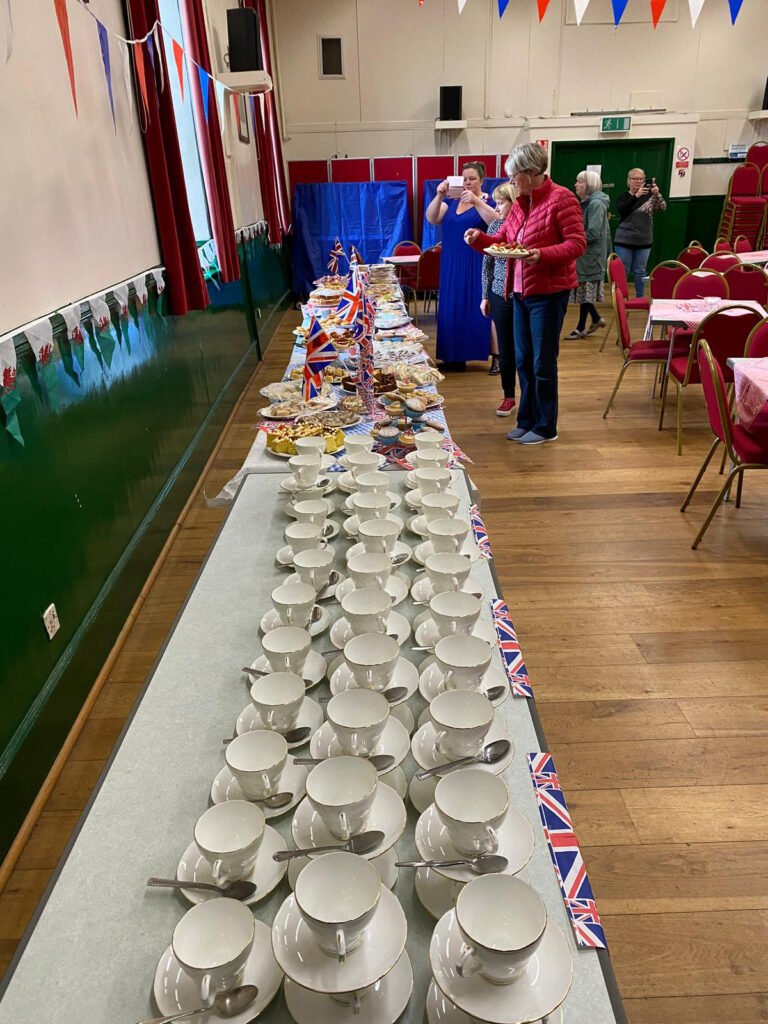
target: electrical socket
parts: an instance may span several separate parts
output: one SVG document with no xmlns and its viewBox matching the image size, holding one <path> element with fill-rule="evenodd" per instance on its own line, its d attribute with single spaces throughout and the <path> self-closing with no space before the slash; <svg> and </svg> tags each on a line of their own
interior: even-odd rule
<svg viewBox="0 0 768 1024">
<path fill-rule="evenodd" d="M 57 611 L 54 604 L 50 604 L 43 614 L 42 618 L 45 629 L 49 639 L 52 640 L 60 627 L 60 623 Z"/>
</svg>

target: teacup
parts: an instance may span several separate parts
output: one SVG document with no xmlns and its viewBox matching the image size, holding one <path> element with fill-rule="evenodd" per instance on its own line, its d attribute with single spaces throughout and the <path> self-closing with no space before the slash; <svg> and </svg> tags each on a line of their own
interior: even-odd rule
<svg viewBox="0 0 768 1024">
<path fill-rule="evenodd" d="M 202 1004 L 208 1008 L 212 1005 L 217 994 L 235 988 L 241 983 L 243 970 L 250 954 L 254 940 L 255 924 L 251 910 L 240 901 L 228 898 L 215 898 L 192 907 L 176 925 L 172 938 L 172 950 L 183 971 L 199 985 Z"/>
<path fill-rule="evenodd" d="M 390 710 L 389 701 L 379 693 L 372 690 L 358 688 L 341 692 L 332 698 L 327 707 L 327 717 L 344 754 L 356 756 L 367 756 L 371 754 L 381 738 L 389 716 Z"/>
<path fill-rule="evenodd" d="M 469 533 L 470 526 L 465 520 L 458 518 L 443 518 L 430 521 L 426 527 L 428 536 L 433 548 L 434 553 L 459 553 Z"/>
<path fill-rule="evenodd" d="M 374 917 L 380 898 L 381 882 L 377 869 L 363 858 L 346 852 L 333 852 L 309 861 L 296 880 L 294 895 L 301 914 L 323 952 L 336 957 L 341 964 L 361 943 L 364 930 Z"/>
<path fill-rule="evenodd" d="M 380 633 L 366 633 L 348 640 L 344 648 L 344 658 L 350 669 L 358 687 L 379 691 L 384 690 L 389 686 L 400 655 L 400 648 L 396 638 Z"/>
<path fill-rule="evenodd" d="M 225 751 L 225 758 L 228 766 L 237 779 L 246 798 L 250 800 L 262 799 L 277 792 L 281 775 L 286 762 L 288 749 L 286 741 L 279 733 L 267 730 L 255 730 L 241 735 L 230 742 Z"/>
<path fill-rule="evenodd" d="M 476 755 L 480 751 L 493 721 L 494 709 L 490 701 L 482 693 L 463 691 L 447 691 L 436 696 L 429 706 L 429 715 L 436 732 L 435 747 L 442 755 L 450 760 Z"/>
<path fill-rule="evenodd" d="M 387 618 L 391 609 L 392 598 L 386 591 L 374 588 L 353 589 L 341 601 L 342 612 L 348 621 L 354 636 L 359 636 L 366 633 L 387 633 Z"/>
<path fill-rule="evenodd" d="M 379 470 L 374 470 L 376 471 L 363 473 L 354 480 L 358 493 L 377 493 L 386 494 L 388 491 L 390 480 L 386 474 Z"/>
<path fill-rule="evenodd" d="M 304 682 L 300 676 L 289 672 L 270 673 L 255 681 L 251 687 L 251 700 L 266 728 L 281 733 L 287 732 L 295 727 L 305 698 L 306 690 Z"/>
<path fill-rule="evenodd" d="M 271 600 L 282 624 L 288 626 L 294 626 L 305 628 L 310 622 L 317 595 L 313 587 L 308 584 L 298 582 L 296 583 L 285 583 L 274 589 L 271 593 Z"/>
<path fill-rule="evenodd" d="M 450 636 L 439 640 L 433 653 L 442 672 L 446 690 L 479 690 L 484 674 L 491 662 L 493 648 L 485 641 L 475 636 Z"/>
<path fill-rule="evenodd" d="M 294 516 L 298 523 L 309 523 L 322 527 L 322 536 L 328 536 L 333 530 L 333 525 L 327 522 L 327 518 L 331 510 L 331 505 L 325 498 L 303 500 L 296 502 L 293 507 Z"/>
<path fill-rule="evenodd" d="M 358 535 L 366 553 L 384 552 L 392 557 L 394 550 L 402 529 L 401 523 L 390 517 L 379 520 L 373 520 L 359 524 Z"/>
<path fill-rule="evenodd" d="M 449 774 L 440 779 L 435 790 L 434 801 L 439 818 L 447 830 L 451 840 L 459 851 L 468 855 L 497 852 L 499 847 L 497 832 L 509 808 L 509 790 L 503 778 L 478 768 L 467 768 Z"/>
<path fill-rule="evenodd" d="M 415 442 L 416 450 L 420 452 L 423 450 L 441 448 L 443 443 L 444 438 L 442 433 L 438 431 L 430 429 L 426 429 L 415 434 Z"/>
<path fill-rule="evenodd" d="M 375 519 L 384 519 L 388 517 L 393 508 L 394 502 L 387 494 L 375 493 L 355 493 L 351 499 L 351 504 L 360 524 Z"/>
<path fill-rule="evenodd" d="M 350 453 L 346 459 L 346 465 L 352 475 L 353 480 L 356 482 L 360 476 L 378 469 L 379 465 L 379 456 L 369 451 L 362 450 Z"/>
<path fill-rule="evenodd" d="M 293 474 L 294 479 L 298 487 L 310 487 L 316 484 L 320 475 L 321 463 L 320 453 L 316 452 L 308 455 L 304 454 L 293 456 L 288 460 L 288 464 Z"/>
<path fill-rule="evenodd" d="M 455 970 L 463 978 L 477 973 L 493 984 L 504 985 L 515 981 L 521 974 L 527 962 L 542 942 L 547 923 L 547 911 L 539 895 L 528 884 L 513 876 L 495 874 L 472 879 L 462 890 L 457 899 L 455 912 L 458 926 L 465 944 Z"/>
<path fill-rule="evenodd" d="M 321 549 L 310 549 L 294 553 L 293 564 L 296 573 L 301 583 L 312 586 L 317 594 L 328 586 L 333 568 L 334 552 L 326 547 Z"/>
<path fill-rule="evenodd" d="M 289 504 L 292 510 L 298 502 L 305 500 L 313 500 L 322 499 L 326 493 L 327 489 L 327 479 L 325 483 L 317 483 L 308 487 L 302 487 L 289 497 Z"/>
<path fill-rule="evenodd" d="M 308 522 L 295 522 L 286 527 L 284 534 L 286 541 L 294 555 L 301 551 L 318 549 L 326 546 L 327 542 L 324 537 L 324 528 L 320 525 Z"/>
<path fill-rule="evenodd" d="M 427 523 L 440 519 L 453 517 L 457 514 L 460 500 L 459 496 L 452 492 L 438 492 L 438 493 L 423 495 L 421 510 L 424 518 Z"/>
<path fill-rule="evenodd" d="M 441 638 L 453 635 L 470 635 L 479 618 L 482 610 L 482 603 L 476 596 L 462 592 L 444 592 L 435 595 L 429 602 L 430 612 Z"/>
<path fill-rule="evenodd" d="M 375 798 L 378 782 L 378 775 L 373 765 L 365 758 L 342 755 L 325 760 L 311 770 L 306 781 L 307 798 L 331 834 L 345 841 L 364 830 Z"/>
<path fill-rule="evenodd" d="M 432 468 L 447 468 L 450 456 L 446 450 L 430 447 L 424 448 L 413 453 L 412 460 L 415 467 L 419 469 Z"/>
<path fill-rule="evenodd" d="M 261 643 L 272 672 L 280 672 L 285 671 L 301 674 L 309 652 L 311 643 L 310 634 L 304 629 L 291 626 L 279 626 L 262 637 Z"/>
<path fill-rule="evenodd" d="M 426 573 L 430 581 L 434 593 L 453 592 L 461 590 L 469 577 L 472 566 L 470 558 L 464 555 L 444 553 L 430 555 L 425 562 Z"/>
<path fill-rule="evenodd" d="M 293 441 L 298 455 L 308 455 L 316 457 L 325 454 L 326 446 L 325 438 L 320 436 L 309 436 L 298 438 Z"/>
<path fill-rule="evenodd" d="M 251 873 L 264 835 L 265 817 L 261 808 L 245 800 L 231 800 L 211 807 L 203 813 L 196 823 L 194 829 L 195 843 L 211 866 L 211 871 L 214 883 L 220 885 L 245 878 Z"/>
<path fill-rule="evenodd" d="M 371 451 L 375 440 L 372 434 L 347 434 L 345 437 L 345 447 L 348 455 L 354 452 L 365 451 Z"/>
<path fill-rule="evenodd" d="M 384 590 L 392 572 L 392 562 L 390 556 L 384 553 L 362 553 L 351 558 L 347 565 L 348 571 L 356 589 L 377 588 Z"/>
<path fill-rule="evenodd" d="M 421 495 L 446 492 L 450 486 L 452 478 L 450 473 L 447 469 L 441 468 L 414 469 L 414 479 L 417 487 Z"/>
</svg>

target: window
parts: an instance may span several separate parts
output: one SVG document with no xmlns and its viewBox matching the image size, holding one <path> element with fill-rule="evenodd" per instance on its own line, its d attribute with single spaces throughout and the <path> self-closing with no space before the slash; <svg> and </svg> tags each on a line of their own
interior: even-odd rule
<svg viewBox="0 0 768 1024">
<path fill-rule="evenodd" d="M 343 78 L 342 41 L 340 37 L 320 37 L 320 78 Z"/>
</svg>

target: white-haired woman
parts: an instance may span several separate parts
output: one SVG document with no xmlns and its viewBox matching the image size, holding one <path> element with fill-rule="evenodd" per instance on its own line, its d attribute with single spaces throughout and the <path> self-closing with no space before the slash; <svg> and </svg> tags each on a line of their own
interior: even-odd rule
<svg viewBox="0 0 768 1024">
<path fill-rule="evenodd" d="M 571 191 L 553 183 L 546 173 L 548 162 L 547 150 L 534 142 L 514 148 L 504 167 L 519 196 L 495 237 L 473 228 L 466 232 L 465 239 L 472 248 L 481 251 L 496 242 L 522 245 L 527 252 L 526 258 L 508 260 L 505 294 L 513 297 L 515 354 L 520 393 L 516 428 L 507 434 L 507 438 L 525 445 L 536 445 L 557 439 L 558 393 L 557 366 L 560 334 L 570 292 L 577 284 L 575 261 L 585 251 L 586 242 L 579 202 Z"/>
<path fill-rule="evenodd" d="M 599 174 L 585 169 L 577 175 L 574 190 L 581 203 L 587 246 L 586 251 L 576 262 L 578 285 L 571 293 L 570 301 L 579 305 L 580 309 L 577 327 L 566 336 L 566 340 L 580 339 L 606 326 L 595 304 L 604 301 L 604 284 L 607 261 L 611 240 L 608 218 L 610 199 L 602 189 L 602 182 Z M 591 324 L 587 327 L 587 319 L 591 319 Z"/>
</svg>

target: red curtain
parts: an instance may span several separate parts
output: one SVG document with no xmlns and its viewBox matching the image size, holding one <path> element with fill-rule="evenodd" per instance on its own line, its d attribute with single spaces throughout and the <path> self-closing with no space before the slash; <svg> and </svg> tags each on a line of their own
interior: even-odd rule
<svg viewBox="0 0 768 1024">
<path fill-rule="evenodd" d="M 287 233 L 291 227 L 290 211 L 283 159 L 279 124 L 274 91 L 263 95 L 263 105 L 262 140 L 257 129 L 257 143 L 259 147 L 260 178 L 265 215 L 269 225 L 271 242 L 279 242 L 282 235 Z M 273 76 L 266 0 L 244 0 L 244 5 L 257 12 L 259 19 L 261 47 L 265 72 Z M 257 100 L 256 107 L 257 121 L 260 116 L 261 109 Z"/>
<path fill-rule="evenodd" d="M 170 90 L 167 86 L 161 93 L 155 87 L 147 90 L 149 108 L 144 137 L 148 173 L 162 258 L 166 271 L 169 311 L 175 315 L 185 315 L 189 310 L 206 308 L 210 301 L 203 277 L 190 215 Z M 131 38 L 140 38 L 150 30 L 159 16 L 156 0 L 126 0 Z M 164 81 L 168 82 L 168 73 L 162 49 L 155 46 L 155 60 L 163 62 Z M 152 63 L 145 47 L 145 69 L 150 78 Z"/>
<path fill-rule="evenodd" d="M 208 118 L 206 122 L 200 78 L 195 67 L 189 69 L 202 166 L 212 227 L 222 280 L 228 282 L 240 279 L 240 271 L 227 175 L 221 139 L 221 131 L 213 82 L 208 80 Z M 180 11 L 183 20 L 184 42 L 190 57 L 207 72 L 212 72 L 202 0 L 181 0 Z"/>
</svg>

